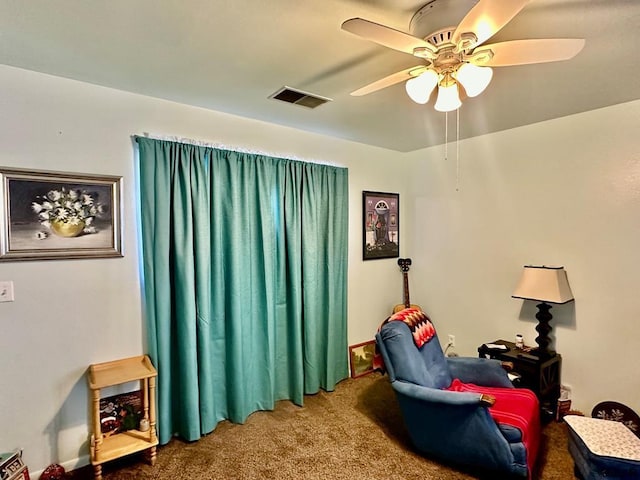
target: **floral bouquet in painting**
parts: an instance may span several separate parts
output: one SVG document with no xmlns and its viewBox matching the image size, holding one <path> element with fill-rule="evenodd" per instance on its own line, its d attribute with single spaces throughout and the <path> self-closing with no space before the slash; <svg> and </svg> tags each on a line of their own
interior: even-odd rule
<svg viewBox="0 0 640 480">
<path fill-rule="evenodd" d="M 96 217 L 104 213 L 104 207 L 89 193 L 83 190 L 62 187 L 58 190 L 51 190 L 46 195 L 38 196 L 32 204 L 32 209 L 36 213 L 41 224 L 60 236 L 65 237 L 75 237 L 83 233 L 87 234 L 96 233 L 96 229 L 93 223 Z"/>
</svg>

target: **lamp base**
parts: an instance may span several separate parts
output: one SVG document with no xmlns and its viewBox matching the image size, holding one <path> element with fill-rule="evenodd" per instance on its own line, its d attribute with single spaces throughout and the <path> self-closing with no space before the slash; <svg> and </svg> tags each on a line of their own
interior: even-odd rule
<svg viewBox="0 0 640 480">
<path fill-rule="evenodd" d="M 530 353 L 540 357 L 551 357 L 555 356 L 555 352 L 549 349 L 548 347 L 551 341 L 549 337 L 552 327 L 548 324 L 552 318 L 552 316 L 549 311 L 552 307 L 548 304 L 544 302 L 537 305 L 538 311 L 536 318 L 539 324 L 535 327 L 539 335 L 534 339 L 539 347 Z"/>
<path fill-rule="evenodd" d="M 528 352 L 526 352 L 530 355 L 538 358 L 543 360 L 547 359 L 552 358 L 557 355 L 556 351 L 547 349 L 545 350 L 540 350 L 540 348 L 535 348 Z"/>
</svg>

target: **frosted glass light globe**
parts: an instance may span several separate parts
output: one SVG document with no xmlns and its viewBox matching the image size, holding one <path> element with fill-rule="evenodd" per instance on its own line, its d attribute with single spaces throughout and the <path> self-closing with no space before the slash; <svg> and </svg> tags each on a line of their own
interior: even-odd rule
<svg viewBox="0 0 640 480">
<path fill-rule="evenodd" d="M 438 74 L 432 70 L 427 70 L 419 76 L 410 79 L 405 83 L 405 88 L 410 98 L 416 103 L 423 104 L 427 103 L 433 90 L 438 82 Z"/>
</svg>

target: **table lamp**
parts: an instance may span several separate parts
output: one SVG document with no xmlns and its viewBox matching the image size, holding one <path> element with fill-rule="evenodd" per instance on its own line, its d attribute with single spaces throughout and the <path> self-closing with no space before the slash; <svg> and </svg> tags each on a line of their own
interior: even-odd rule
<svg viewBox="0 0 640 480">
<path fill-rule="evenodd" d="M 552 318 L 549 303 L 558 304 L 563 304 L 574 300 L 568 281 L 566 272 L 562 266 L 525 266 L 522 275 L 512 297 L 527 300 L 532 300 L 542 302 L 537 305 L 538 311 L 536 315 L 538 322 L 536 329 L 539 335 L 535 340 L 538 347 L 533 353 L 541 357 L 551 357 L 556 354 L 548 348 L 550 342 L 549 335 L 551 328 L 549 323 Z"/>
</svg>

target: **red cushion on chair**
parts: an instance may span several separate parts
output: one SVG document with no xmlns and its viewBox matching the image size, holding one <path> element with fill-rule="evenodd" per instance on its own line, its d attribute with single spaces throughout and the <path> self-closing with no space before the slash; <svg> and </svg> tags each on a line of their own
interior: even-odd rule
<svg viewBox="0 0 640 480">
<path fill-rule="evenodd" d="M 527 463 L 529 467 L 529 477 L 531 478 L 531 471 L 536 459 L 539 446 L 541 430 L 540 426 L 539 403 L 535 394 L 530 389 L 514 388 L 497 388 L 481 386 L 469 383 L 464 383 L 455 378 L 447 390 L 453 391 L 486 394 L 493 396 L 497 401 L 489 409 L 490 413 L 496 422 L 509 425 L 519 429 L 522 434 L 523 442 L 527 451 Z"/>
</svg>

